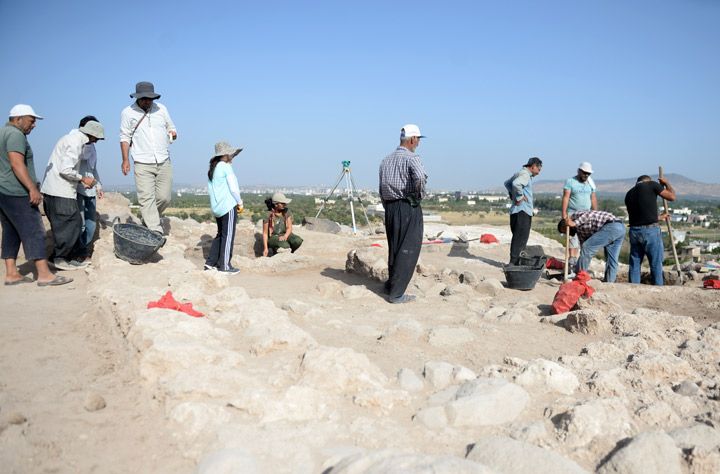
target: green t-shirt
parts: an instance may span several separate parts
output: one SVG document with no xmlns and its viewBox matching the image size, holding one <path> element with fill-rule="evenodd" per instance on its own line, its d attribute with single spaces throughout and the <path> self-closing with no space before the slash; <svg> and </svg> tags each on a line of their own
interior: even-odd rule
<svg viewBox="0 0 720 474">
<path fill-rule="evenodd" d="M 8 152 L 17 152 L 24 155 L 26 167 L 33 182 L 37 182 L 33 158 L 33 153 L 26 136 L 20 129 L 9 123 L 7 123 L 4 127 L 0 128 L 0 194 L 12 196 L 29 196 L 28 191 L 19 181 L 12 170 L 8 156 Z"/>
</svg>

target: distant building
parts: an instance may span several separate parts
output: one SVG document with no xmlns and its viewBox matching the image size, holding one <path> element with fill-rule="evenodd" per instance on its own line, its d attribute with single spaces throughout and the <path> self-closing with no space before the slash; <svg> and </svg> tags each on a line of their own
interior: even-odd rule
<svg viewBox="0 0 720 474">
<path fill-rule="evenodd" d="M 476 205 L 476 201 L 474 200 L 468 200 L 467 203 L 468 206 L 474 206 Z"/>
</svg>

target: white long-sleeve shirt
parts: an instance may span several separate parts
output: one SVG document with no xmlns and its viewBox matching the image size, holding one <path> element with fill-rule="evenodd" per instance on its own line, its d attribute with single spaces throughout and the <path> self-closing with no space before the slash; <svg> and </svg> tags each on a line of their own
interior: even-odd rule
<svg viewBox="0 0 720 474">
<path fill-rule="evenodd" d="M 79 172 L 80 162 L 80 157 L 84 145 L 89 142 L 88 136 L 78 130 L 73 130 L 58 141 L 52 152 L 46 168 L 41 189 L 41 193 L 53 196 L 67 198 L 76 199 L 77 186 L 83 177 Z"/>
<path fill-rule="evenodd" d="M 120 128 L 120 142 L 132 143 L 129 153 L 135 163 L 155 164 L 161 163 L 169 159 L 169 131 L 177 131 L 166 107 L 158 102 L 154 102 L 144 119 L 145 112 L 135 103 L 125 108 L 121 113 Z M 140 125 L 134 130 L 139 121 Z"/>
</svg>

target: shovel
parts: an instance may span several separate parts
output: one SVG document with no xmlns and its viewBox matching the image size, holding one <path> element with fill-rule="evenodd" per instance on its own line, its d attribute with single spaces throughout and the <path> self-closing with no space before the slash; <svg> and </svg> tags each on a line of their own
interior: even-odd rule
<svg viewBox="0 0 720 474">
<path fill-rule="evenodd" d="M 675 243 L 674 236 L 672 230 L 670 219 L 668 218 L 666 221 L 669 236 L 672 248 L 674 259 L 676 264 L 679 281 L 680 285 L 683 285 L 683 278 L 682 271 L 680 266 Z M 664 206 L 665 214 L 669 214 L 668 204 L 666 199 L 663 198 L 663 202 Z M 663 168 L 661 165 L 659 168 L 659 178 L 663 178 Z"/>
</svg>

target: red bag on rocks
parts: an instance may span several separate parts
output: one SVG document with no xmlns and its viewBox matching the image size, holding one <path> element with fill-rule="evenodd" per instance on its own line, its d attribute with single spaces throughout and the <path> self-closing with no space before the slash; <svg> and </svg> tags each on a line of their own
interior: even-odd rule
<svg viewBox="0 0 720 474">
<path fill-rule="evenodd" d="M 549 257 L 546 263 L 546 268 L 549 269 L 563 270 L 564 268 L 564 261 L 562 260 L 557 259 L 553 257 Z"/>
<path fill-rule="evenodd" d="M 580 271 L 572 281 L 562 284 L 555 296 L 552 305 L 555 314 L 558 314 L 570 311 L 576 304 L 580 297 L 585 296 L 590 298 L 595 290 L 586 283 L 591 279 L 589 274 L 585 271 Z"/>
<path fill-rule="evenodd" d="M 703 287 L 706 289 L 720 289 L 720 280 L 716 279 L 708 279 L 703 282 Z"/>
<path fill-rule="evenodd" d="M 480 242 L 483 243 L 487 244 L 492 243 L 497 243 L 499 242 L 497 238 L 492 234 L 482 234 L 480 238 Z"/>
<path fill-rule="evenodd" d="M 170 309 L 182 312 L 193 317 L 202 317 L 204 314 L 194 309 L 192 303 L 181 303 L 174 299 L 171 291 L 167 291 L 165 295 L 161 297 L 158 301 L 152 301 L 147 304 L 147 309 L 156 308 Z"/>
</svg>

